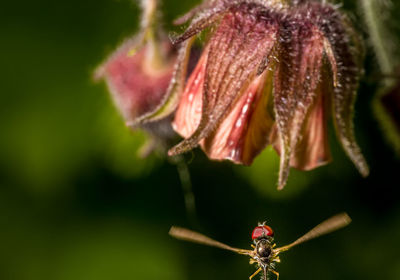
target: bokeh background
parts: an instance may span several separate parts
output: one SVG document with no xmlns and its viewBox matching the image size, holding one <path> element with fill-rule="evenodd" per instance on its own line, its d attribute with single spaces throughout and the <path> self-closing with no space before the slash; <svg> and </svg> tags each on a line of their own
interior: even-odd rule
<svg viewBox="0 0 400 280">
<path fill-rule="evenodd" d="M 146 137 L 141 133 L 128 131 L 112 104 L 104 84 L 93 84 L 91 77 L 93 70 L 122 40 L 137 31 L 139 8 L 130 0 L 5 1 L 0 9 L 0 128 L 0 279 L 33 280 L 173 279 L 246 279 L 255 269 L 245 257 L 216 249 L 174 240 L 167 235 L 170 225 L 189 227 L 236 247 L 249 248 L 251 231 L 257 222 L 266 220 L 274 229 L 277 243 L 284 246 L 324 219 L 340 211 L 347 211 L 353 219 L 351 226 L 298 247 L 286 253 L 277 268 L 283 280 L 299 279 L 377 279 L 400 280 L 400 250 L 399 158 L 385 141 L 370 105 L 377 88 L 376 78 L 377 67 L 370 51 L 366 63 L 366 76 L 361 85 L 357 102 L 355 120 L 357 138 L 371 167 L 371 175 L 366 179 L 361 178 L 336 141 L 334 133 L 329 135 L 334 161 L 326 166 L 304 174 L 292 169 L 288 184 L 283 191 L 276 191 L 278 158 L 273 150 L 267 148 L 251 167 L 235 166 L 229 163 L 209 162 L 199 149 L 186 156 L 191 175 L 196 205 L 196 218 L 187 215 L 180 180 L 175 166 L 155 155 L 144 160 L 137 157 L 137 150 Z M 195 5 L 197 1 L 164 0 L 162 8 L 167 29 L 172 19 Z M 353 2 L 346 1 L 344 8 L 351 13 L 358 26 L 364 27 Z M 392 9 L 399 9 L 396 2 Z"/>
</svg>

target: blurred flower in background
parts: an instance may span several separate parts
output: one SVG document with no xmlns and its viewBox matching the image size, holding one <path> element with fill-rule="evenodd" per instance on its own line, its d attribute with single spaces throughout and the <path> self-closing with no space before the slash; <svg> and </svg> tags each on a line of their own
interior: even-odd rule
<svg viewBox="0 0 400 280">
<path fill-rule="evenodd" d="M 95 80 L 103 79 L 106 81 L 116 106 L 119 110 L 127 125 L 134 129 L 139 127 L 147 132 L 151 137 L 139 152 L 142 156 L 146 156 L 157 147 L 165 149 L 169 141 L 173 139 L 176 134 L 172 130 L 170 125 L 171 119 L 167 114 L 164 118 L 160 118 L 155 121 L 140 125 L 138 125 L 138 120 L 159 107 L 164 99 L 174 70 L 174 66 L 177 54 L 174 48 L 165 34 L 159 27 L 157 19 L 157 0 L 144 0 L 141 2 L 142 12 L 142 18 L 141 29 L 138 35 L 126 40 L 95 72 Z"/>
<path fill-rule="evenodd" d="M 95 80 L 104 78 L 112 95 L 114 101 L 125 121 L 126 125 L 133 129 L 139 128 L 144 131 L 150 136 L 146 143 L 139 150 L 140 157 L 146 157 L 152 152 L 157 150 L 164 156 L 168 147 L 172 145 L 177 135 L 172 129 L 171 123 L 176 105 L 168 106 L 168 97 L 172 91 L 178 90 L 172 78 L 175 69 L 175 63 L 177 59 L 177 53 L 168 38 L 160 28 L 157 19 L 157 12 L 158 0 L 143 0 L 141 4 L 142 10 L 142 20 L 140 33 L 122 44 L 95 72 Z M 175 164 L 180 178 L 188 214 L 194 219 L 195 213 L 194 197 L 192 191 L 189 171 L 182 157 L 178 156 L 169 158 L 169 162 Z M 152 113 L 162 111 L 156 115 Z"/>
</svg>

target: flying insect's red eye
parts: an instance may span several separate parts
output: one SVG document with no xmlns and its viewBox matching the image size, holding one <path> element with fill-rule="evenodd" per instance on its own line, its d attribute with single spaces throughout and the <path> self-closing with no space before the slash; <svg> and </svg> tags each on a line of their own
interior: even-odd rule
<svg viewBox="0 0 400 280">
<path fill-rule="evenodd" d="M 272 229 L 268 226 L 264 225 L 260 226 L 255 227 L 252 233 L 252 239 L 254 240 L 259 238 L 263 236 L 270 236 L 270 237 L 274 236 L 274 233 Z"/>
</svg>

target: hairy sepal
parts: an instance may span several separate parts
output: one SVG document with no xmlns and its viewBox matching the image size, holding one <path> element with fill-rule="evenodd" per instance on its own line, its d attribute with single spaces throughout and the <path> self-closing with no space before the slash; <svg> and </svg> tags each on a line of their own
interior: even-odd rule
<svg viewBox="0 0 400 280">
<path fill-rule="evenodd" d="M 227 12 L 209 42 L 204 85 L 201 120 L 195 132 L 189 137 L 169 151 L 170 155 L 182 153 L 191 149 L 198 145 L 200 140 L 210 135 L 217 127 L 225 115 L 228 114 L 235 102 L 245 90 L 255 76 L 260 62 L 272 48 L 276 39 L 275 37 L 276 29 L 274 25 L 265 21 L 259 21 L 252 14 L 240 11 L 240 7 Z"/>
</svg>

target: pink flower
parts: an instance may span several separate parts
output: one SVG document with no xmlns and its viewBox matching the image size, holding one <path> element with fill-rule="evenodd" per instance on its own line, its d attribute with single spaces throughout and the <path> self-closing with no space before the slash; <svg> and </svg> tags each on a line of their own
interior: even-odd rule
<svg viewBox="0 0 400 280">
<path fill-rule="evenodd" d="M 147 131 L 152 137 L 150 143 L 147 148 L 143 153 L 144 156 L 151 152 L 156 145 L 163 145 L 176 135 L 172 130 L 170 122 L 172 110 L 148 123 L 140 121 L 150 113 L 162 106 L 172 77 L 174 72 L 174 67 L 177 57 L 177 52 L 163 32 L 157 28 L 155 15 L 156 11 L 156 0 L 142 1 L 143 15 L 141 33 L 127 40 L 119 47 L 110 56 L 95 72 L 95 79 L 105 79 L 115 104 L 123 117 L 127 125 L 133 128 L 141 128 Z"/>
<path fill-rule="evenodd" d="M 116 105 L 128 125 L 133 123 L 139 118 L 147 113 L 152 111 L 160 105 L 167 90 L 172 77 L 176 56 L 171 45 L 166 40 L 162 45 L 158 46 L 167 58 L 166 62 L 158 67 L 154 67 L 147 61 L 147 57 L 149 50 L 149 46 L 143 46 L 133 55 L 127 54 L 137 46 L 138 38 L 134 37 L 125 41 L 106 61 L 103 65 L 99 67 L 96 73 L 96 78 L 104 78 Z"/>
<path fill-rule="evenodd" d="M 171 93 L 166 100 L 180 100 L 172 127 L 185 139 L 169 151 L 170 155 L 183 153 L 199 145 L 212 160 L 230 160 L 236 163 L 249 165 L 258 154 L 268 145 L 273 145 L 281 157 L 278 187 L 283 188 L 287 180 L 290 167 L 309 170 L 329 162 L 331 158 L 327 138 L 327 119 L 332 116 L 338 138 L 345 151 L 363 176 L 368 176 L 368 167 L 355 140 L 352 119 L 357 87 L 362 70 L 363 51 L 361 42 L 345 16 L 331 5 L 317 2 L 308 2 L 289 5 L 279 1 L 235 0 L 206 1 L 177 22 L 181 23 L 196 15 L 185 33 L 176 39 L 175 43 L 186 42 L 181 51 L 188 56 L 193 36 L 208 28 L 212 31 L 197 65 L 187 81 L 183 92 Z M 181 58 L 177 65 L 185 72 L 186 63 Z M 174 78 L 183 78 L 179 72 Z"/>
</svg>

